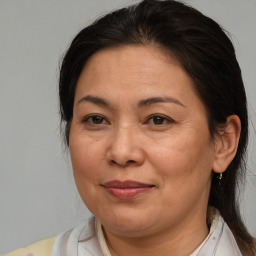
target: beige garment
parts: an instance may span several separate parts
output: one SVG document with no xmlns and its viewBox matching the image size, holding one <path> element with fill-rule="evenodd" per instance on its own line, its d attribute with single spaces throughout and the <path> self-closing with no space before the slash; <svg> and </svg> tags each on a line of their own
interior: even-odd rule
<svg viewBox="0 0 256 256">
<path fill-rule="evenodd" d="M 111 256 L 106 243 L 100 222 L 94 217 L 85 223 L 60 235 L 56 238 L 45 240 L 32 245 L 26 248 L 18 250 L 5 256 Z M 232 233 L 223 219 L 218 213 L 219 212 L 215 210 L 208 213 L 208 220 L 210 227 L 210 231 L 207 237 L 202 243 L 190 256 L 242 256 Z"/>
<path fill-rule="evenodd" d="M 52 254 L 53 246 L 56 239 L 57 238 L 52 238 L 50 239 L 44 240 L 31 245 L 25 248 L 22 248 L 15 251 L 4 256 L 51 256 Z"/>
</svg>

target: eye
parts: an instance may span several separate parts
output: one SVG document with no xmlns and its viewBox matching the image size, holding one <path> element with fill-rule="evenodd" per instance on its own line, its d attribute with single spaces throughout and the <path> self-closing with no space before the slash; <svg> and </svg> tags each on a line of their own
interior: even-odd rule
<svg viewBox="0 0 256 256">
<path fill-rule="evenodd" d="M 173 120 L 165 116 L 161 115 L 154 115 L 150 116 L 147 122 L 149 124 L 157 126 L 162 126 L 173 122 Z"/>
<path fill-rule="evenodd" d="M 98 115 L 94 114 L 96 115 L 91 115 L 86 117 L 83 121 L 83 123 L 90 125 L 104 125 L 108 123 L 104 117 L 100 115 Z"/>
</svg>

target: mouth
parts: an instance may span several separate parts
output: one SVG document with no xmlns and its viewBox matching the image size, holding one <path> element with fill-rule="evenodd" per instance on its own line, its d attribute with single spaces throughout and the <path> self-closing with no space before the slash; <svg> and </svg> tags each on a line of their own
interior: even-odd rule
<svg viewBox="0 0 256 256">
<path fill-rule="evenodd" d="M 147 192 L 148 192 L 155 187 L 154 185 L 150 184 L 146 184 L 134 181 L 128 181 L 130 180 L 124 181 L 112 180 L 114 181 L 110 181 L 103 184 L 103 186 L 109 194 L 120 199 L 131 199 L 136 197 Z"/>
</svg>

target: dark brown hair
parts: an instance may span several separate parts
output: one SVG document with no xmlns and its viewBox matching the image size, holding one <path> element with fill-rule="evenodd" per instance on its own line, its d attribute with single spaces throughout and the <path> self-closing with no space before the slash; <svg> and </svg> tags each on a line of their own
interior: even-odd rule
<svg viewBox="0 0 256 256">
<path fill-rule="evenodd" d="M 83 29 L 74 39 L 64 57 L 60 72 L 59 90 L 61 119 L 64 126 L 67 145 L 69 138 L 69 126 L 72 119 L 74 98 L 77 80 L 85 63 L 94 53 L 105 48 L 126 45 L 142 45 L 155 44 L 161 47 L 167 52 L 176 57 L 193 81 L 195 90 L 206 107 L 210 133 L 213 139 L 218 133 L 218 129 L 226 123 L 227 117 L 234 114 L 238 115 L 241 121 L 241 134 L 237 154 L 225 172 L 220 187 L 214 174 L 208 204 L 218 209 L 232 231 L 241 250 L 251 255 L 252 238 L 247 231 L 241 219 L 238 202 L 238 186 L 243 180 L 245 173 L 245 161 L 248 133 L 247 102 L 239 65 L 236 58 L 234 48 L 229 38 L 220 26 L 214 21 L 193 8 L 180 2 L 169 0 L 164 1 L 146 0 L 135 5 L 115 11 L 97 20 L 91 25 Z"/>
</svg>

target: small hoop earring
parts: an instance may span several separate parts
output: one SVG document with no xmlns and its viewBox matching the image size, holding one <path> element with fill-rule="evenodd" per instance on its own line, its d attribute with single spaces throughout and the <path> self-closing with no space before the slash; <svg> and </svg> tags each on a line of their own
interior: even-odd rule
<svg viewBox="0 0 256 256">
<path fill-rule="evenodd" d="M 224 179 L 223 178 L 223 176 L 222 172 L 219 174 L 220 175 L 216 177 L 220 180 Z"/>
<path fill-rule="evenodd" d="M 222 172 L 217 176 L 218 181 L 218 185 L 221 186 L 222 184 L 223 175 Z"/>
</svg>

